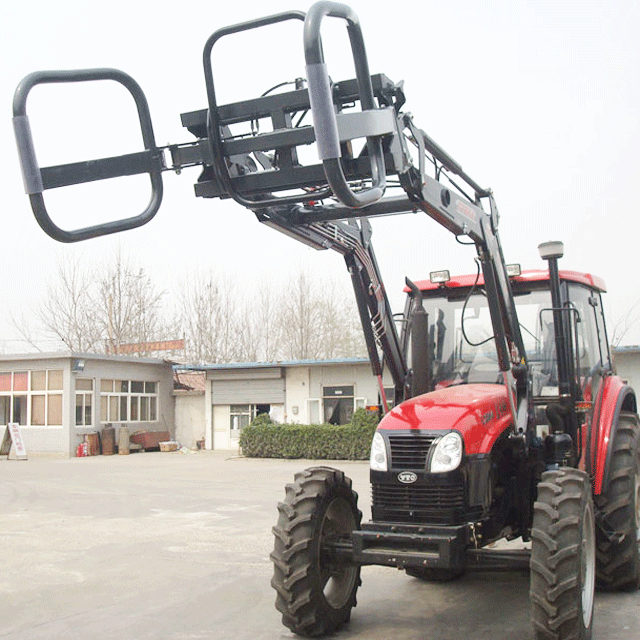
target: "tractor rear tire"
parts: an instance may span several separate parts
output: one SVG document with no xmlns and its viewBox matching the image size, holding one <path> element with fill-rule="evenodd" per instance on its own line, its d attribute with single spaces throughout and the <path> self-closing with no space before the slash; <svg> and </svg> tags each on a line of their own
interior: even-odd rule
<svg viewBox="0 0 640 640">
<path fill-rule="evenodd" d="M 532 620 L 535 639 L 569 640 L 590 640 L 592 636 L 593 610 L 595 582 L 595 522 L 590 480 L 585 472 L 572 468 L 564 468 L 543 473 L 534 507 L 531 560 L 531 582 Z"/>
<path fill-rule="evenodd" d="M 335 632 L 350 620 L 351 609 L 356 605 L 356 592 L 360 583 L 360 565 L 329 557 L 323 546 L 326 541 L 348 540 L 351 532 L 360 528 L 362 515 L 357 506 L 357 495 L 352 489 L 351 480 L 341 471 L 327 467 L 315 467 L 296 474 L 294 483 L 286 486 L 285 500 L 278 505 L 279 517 L 273 532 L 275 537 L 274 550 L 270 557 L 274 565 L 274 572 L 271 584 L 276 591 L 276 607 L 282 614 L 282 623 L 296 634 L 307 637 L 315 637 Z"/>
<path fill-rule="evenodd" d="M 635 414 L 623 412 L 620 416 L 612 445 L 607 490 L 594 499 L 599 515 L 596 533 L 596 573 L 597 585 L 600 589 L 610 591 L 632 591 L 640 588 L 640 429 L 638 418 Z"/>
</svg>

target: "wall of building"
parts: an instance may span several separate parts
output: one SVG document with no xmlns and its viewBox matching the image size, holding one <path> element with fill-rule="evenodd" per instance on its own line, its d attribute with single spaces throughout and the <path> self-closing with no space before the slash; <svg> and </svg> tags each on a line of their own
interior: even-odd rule
<svg viewBox="0 0 640 640">
<path fill-rule="evenodd" d="M 14 414 L 12 421 L 19 423 L 23 442 L 27 452 L 66 453 L 70 446 L 70 436 L 69 429 L 71 408 L 67 391 L 71 381 L 71 360 L 67 358 L 40 358 L 14 359 L 4 357 L 0 363 L 0 371 L 4 376 L 26 375 L 26 388 L 19 384 L 19 389 L 15 387 L 2 393 L 7 404 L 14 403 L 16 397 L 25 397 L 24 405 L 21 410 L 22 415 L 18 418 Z M 55 423 L 44 426 L 31 425 L 29 422 L 34 411 L 34 396 L 46 396 L 46 404 L 42 406 L 48 424 L 50 420 L 49 404 L 55 395 L 57 406 Z M 42 383 L 36 390 L 35 377 L 40 374 L 43 376 Z M 0 439 L 4 438 L 5 428 L 3 424 L 0 428 Z M 54 374 L 58 381 L 51 386 Z"/>
<path fill-rule="evenodd" d="M 176 395 L 174 399 L 175 405 L 175 438 L 182 446 L 190 448 L 197 448 L 197 442 L 205 440 L 207 427 L 204 403 L 205 393 L 198 394 Z"/>
<path fill-rule="evenodd" d="M 78 444 L 83 441 L 85 433 L 100 431 L 108 424 L 116 427 L 116 444 L 118 440 L 120 428 L 126 427 L 130 434 L 143 430 L 156 431 L 168 431 L 173 439 L 175 432 L 175 416 L 173 396 L 173 374 L 170 366 L 141 361 L 121 360 L 117 358 L 95 360 L 85 359 L 85 368 L 81 375 L 77 373 L 76 377 L 89 378 L 94 380 L 94 404 L 96 408 L 93 425 L 89 427 L 75 427 L 75 438 L 71 445 L 71 453 L 73 453 Z M 101 388 L 103 380 L 122 380 L 158 383 L 156 420 L 144 421 L 136 421 L 124 420 L 115 422 L 103 417 L 101 399 Z M 75 425 L 75 401 L 73 411 L 71 424 Z M 75 399 L 75 386 L 72 393 Z"/>
<path fill-rule="evenodd" d="M 359 406 L 378 403 L 378 386 L 367 361 L 326 363 L 320 362 L 295 364 L 284 363 L 273 367 L 239 366 L 226 369 L 218 367 L 207 372 L 207 383 L 205 391 L 205 421 L 208 426 L 205 434 L 206 448 L 221 449 L 237 449 L 239 432 L 230 428 L 233 404 L 258 406 L 262 404 L 270 406 L 270 415 L 276 422 L 308 424 L 324 420 L 323 393 L 325 387 L 354 387 L 354 405 Z"/>
<path fill-rule="evenodd" d="M 371 369 L 368 363 L 361 363 L 347 366 L 339 365 L 332 365 L 313 367 L 310 371 L 309 398 L 323 398 L 323 387 L 331 387 L 349 385 L 354 387 L 354 397 L 364 399 L 365 404 L 376 404 L 378 397 L 378 388 L 376 380 L 372 374 Z"/>
<path fill-rule="evenodd" d="M 309 424 L 309 416 L 307 399 L 309 398 L 310 378 L 309 367 L 304 367 L 290 367 L 286 369 L 285 380 L 286 399 L 284 421 L 286 423 L 292 423 Z"/>
<path fill-rule="evenodd" d="M 63 427 L 51 427 L 41 428 L 24 426 L 20 425 L 20 432 L 27 454 L 32 453 L 56 453 L 66 455 L 67 445 Z M 6 428 L 5 426 L 0 425 L 0 443 L 3 440 Z"/>
<path fill-rule="evenodd" d="M 614 364 L 617 374 L 627 382 L 636 392 L 637 397 L 640 401 L 640 349 L 629 349 L 625 350 L 616 350 L 613 356 Z"/>
<path fill-rule="evenodd" d="M 79 443 L 83 442 L 86 434 L 100 432 L 106 424 L 112 424 L 118 429 L 125 425 L 131 432 L 144 429 L 174 432 L 173 376 L 171 366 L 161 361 L 68 354 L 47 356 L 32 355 L 0 358 L 0 373 L 28 372 L 27 408 L 26 417 L 20 420 L 23 439 L 28 452 L 53 452 L 73 456 Z M 137 421 L 103 419 L 101 389 L 104 380 L 156 383 L 155 420 Z M 49 395 L 61 395 L 61 417 L 55 421 L 63 423 L 50 426 L 34 426 L 35 416 L 38 411 L 46 412 L 48 421 Z M 39 372 L 57 372 L 62 371 L 62 388 L 41 390 L 34 385 Z M 34 396 L 47 395 L 46 403 L 39 409 Z M 130 402 L 146 393 L 136 394 L 131 391 Z M 77 425 L 76 414 L 78 410 L 83 424 Z M 81 407 L 77 407 L 78 396 L 82 396 Z M 0 426 L 0 437 L 4 436 L 5 428 Z M 141 404 L 137 404 L 140 413 Z"/>
</svg>

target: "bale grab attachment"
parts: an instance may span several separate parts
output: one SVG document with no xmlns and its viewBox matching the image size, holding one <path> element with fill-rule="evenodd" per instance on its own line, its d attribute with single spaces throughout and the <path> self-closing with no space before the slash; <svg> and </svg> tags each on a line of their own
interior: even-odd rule
<svg viewBox="0 0 640 640">
<path fill-rule="evenodd" d="M 497 231 L 499 214 L 490 190 L 480 187 L 447 152 L 415 124 L 411 115 L 401 111 L 405 101 L 404 88 L 382 74 L 370 74 L 360 22 L 347 5 L 323 1 L 315 3 L 308 12 L 290 11 L 220 29 L 206 41 L 203 58 L 208 108 L 182 114 L 182 123 L 196 139 L 187 143 L 157 146 L 146 99 L 139 85 L 124 72 L 113 69 L 36 72 L 26 77 L 17 88 L 14 100 L 14 127 L 26 191 L 38 223 L 48 235 L 61 242 L 75 242 L 139 227 L 152 219 L 162 203 L 162 172 L 201 167 L 201 173 L 195 185 L 196 197 L 232 199 L 255 214 L 258 220 L 316 249 L 332 249 L 343 255 L 351 275 L 373 371 L 379 379 L 383 402 L 382 361 L 386 363 L 393 379 L 397 401 L 411 396 L 411 378 L 371 243 L 370 218 L 421 210 L 457 236 L 467 236 L 477 247 L 490 300 L 500 367 L 510 388 L 522 388 L 513 396 L 522 396 L 526 385 L 517 383 L 510 370 L 524 361 L 524 352 Z M 136 104 L 144 148 L 127 155 L 41 168 L 37 161 L 26 108 L 29 92 L 38 84 L 81 83 L 90 81 L 116 81 L 130 92 Z M 296 78 L 293 90 L 267 93 L 249 100 L 219 106 L 216 96 L 212 52 L 220 38 L 288 21 L 301 21 L 306 78 Z M 152 191 L 145 211 L 130 217 L 73 230 L 62 229 L 51 218 L 45 204 L 44 191 L 93 181 L 147 173 Z M 345 21 L 357 78 L 333 83 L 324 59 L 321 26 L 327 16 Z M 319 161 L 302 162 L 305 148 L 315 144 Z M 259 122 L 269 121 L 270 130 L 260 133 Z M 514 417 L 519 401 L 510 395 Z M 314 124 L 303 124 L 308 112 Z"/>
</svg>

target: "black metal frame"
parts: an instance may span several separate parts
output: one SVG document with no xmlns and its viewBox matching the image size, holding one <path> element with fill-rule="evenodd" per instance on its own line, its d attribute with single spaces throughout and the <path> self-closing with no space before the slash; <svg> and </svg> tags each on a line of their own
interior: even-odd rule
<svg viewBox="0 0 640 640">
<path fill-rule="evenodd" d="M 447 570 L 462 571 L 465 567 L 465 553 L 472 541 L 472 529 L 468 524 L 451 526 L 392 524 L 372 522 L 363 524 L 361 530 L 351 532 L 351 547 L 347 557 L 357 564 L 364 565 L 379 565 L 395 567 L 402 569 L 411 568 L 435 568 Z"/>
<path fill-rule="evenodd" d="M 184 114 L 181 120 L 198 141 L 159 148 L 155 144 L 147 103 L 139 86 L 127 74 L 111 69 L 31 74 L 18 88 L 14 102 L 14 122 L 26 189 L 39 224 L 57 241 L 74 242 L 143 225 L 155 215 L 162 199 L 162 171 L 198 166 L 204 168 L 196 186 L 197 196 L 231 198 L 254 212 L 259 220 L 296 239 L 318 249 L 334 249 L 343 255 L 350 271 L 374 374 L 381 380 L 383 361 L 390 368 L 398 400 L 412 395 L 410 374 L 370 241 L 369 217 L 422 210 L 455 235 L 465 235 L 475 244 L 484 275 L 500 368 L 504 375 L 515 425 L 525 430 L 528 417 L 528 393 L 526 357 L 498 234 L 498 211 L 491 191 L 480 187 L 436 142 L 414 124 L 411 116 L 400 111 L 404 101 L 403 88 L 382 75 L 370 75 L 361 29 L 357 16 L 346 5 L 323 1 L 315 3 L 307 14 L 294 10 L 220 29 L 207 40 L 203 53 L 208 109 Z M 145 148 L 137 154 L 41 169 L 37 163 L 26 112 L 26 96 L 35 84 L 78 81 L 113 79 L 126 86 L 136 100 Z M 211 60 L 213 47 L 222 37 L 291 20 L 304 21 L 303 35 L 308 87 L 229 105 L 217 105 Z M 153 193 L 148 207 L 139 216 L 73 231 L 62 230 L 49 219 L 42 193 L 46 189 L 136 173 L 149 173 Z M 356 70 L 356 79 L 332 84 L 324 59 L 320 25 L 327 16 L 345 20 Z M 231 135 L 230 126 L 263 117 L 271 117 L 274 132 L 237 138 Z M 316 142 L 321 164 L 304 166 L 297 161 L 296 147 Z M 314 126 L 293 126 L 291 113 L 311 110 Z M 403 195 L 385 195 L 387 174 L 397 176 Z M 366 145 L 358 156 L 352 155 L 351 140 L 366 139 Z M 457 186 L 454 176 L 473 192 L 470 196 Z M 413 166 L 411 146 L 417 147 L 418 166 Z M 164 150 L 171 154 L 171 166 L 164 166 Z M 427 176 L 427 166 L 434 166 L 435 177 Z M 274 151 L 274 158 L 265 159 L 268 150 Z M 489 211 L 483 210 L 481 201 L 488 203 Z M 349 110 L 359 104 L 361 111 Z"/>
<path fill-rule="evenodd" d="M 323 18 L 328 16 L 341 18 L 346 21 L 355 66 L 358 88 L 358 95 L 364 115 L 376 109 L 363 37 L 359 21 L 356 15 L 348 6 L 332 2 L 318 2 L 311 7 L 306 17 L 304 29 L 304 45 L 307 77 L 311 104 L 320 157 L 324 168 L 325 174 L 334 194 L 344 205 L 357 209 L 376 202 L 383 197 L 385 186 L 385 166 L 381 138 L 367 135 L 367 155 L 369 156 L 372 184 L 370 188 L 356 193 L 351 189 L 345 177 L 340 159 L 341 154 L 339 140 L 338 126 L 333 104 L 331 84 L 324 58 L 320 29 Z"/>
<path fill-rule="evenodd" d="M 210 116 L 211 109 L 182 114 L 182 124 L 197 138 L 199 142 L 170 146 L 173 170 L 201 164 L 206 168 L 196 186 L 196 195 L 203 197 L 230 197 L 252 210 L 273 206 L 295 205 L 301 207 L 311 202 L 317 203 L 332 196 L 323 164 L 303 165 L 297 162 L 296 149 L 316 142 L 316 134 L 313 126 L 293 126 L 291 114 L 308 111 L 312 109 L 308 89 L 299 89 L 216 107 L 216 116 Z M 339 135 L 346 141 L 357 137 L 368 129 L 393 135 L 396 125 L 394 110 L 389 103 L 400 94 L 399 88 L 385 76 L 379 74 L 371 77 L 375 99 L 386 107 L 376 110 L 380 120 L 357 124 L 353 117 L 361 115 L 341 113 L 346 106 L 358 101 L 357 80 L 349 80 L 335 83 L 333 93 L 336 107 Z M 233 137 L 229 127 L 242 123 L 249 123 L 264 118 L 270 118 L 274 131 L 248 137 Z M 366 180 L 370 174 L 370 162 L 368 156 L 343 158 L 348 180 Z M 243 156 L 274 150 L 275 166 L 270 170 L 256 171 L 241 165 Z M 386 172 L 396 174 L 402 166 L 397 148 L 390 149 L 384 155 Z M 302 188 L 298 194 L 284 197 L 273 197 L 274 192 Z M 343 211 L 333 219 L 352 217 L 354 209 L 343 207 Z M 310 212 L 315 220 L 321 219 L 323 207 L 314 206 Z M 405 198 L 402 211 L 411 210 L 410 202 Z M 233 167 L 241 167 L 241 171 L 230 172 Z M 212 130 L 212 120 L 217 121 L 217 127 Z M 215 94 L 208 99 L 215 102 Z"/>
<path fill-rule="evenodd" d="M 160 149 L 156 145 L 147 99 L 140 87 L 129 75 L 116 69 L 102 68 L 98 69 L 63 71 L 42 71 L 33 73 L 24 78 L 16 89 L 13 105 L 13 122 L 26 192 L 29 196 L 34 214 L 42 229 L 53 238 L 61 242 L 70 243 L 127 230 L 144 225 L 154 217 L 161 205 L 163 193 L 161 172 L 165 169 Z M 144 151 L 123 156 L 42 168 L 38 165 L 26 108 L 28 95 L 34 87 L 41 84 L 85 82 L 111 80 L 123 85 L 133 97 L 138 113 L 144 146 Z M 44 190 L 110 178 L 134 175 L 148 172 L 151 183 L 151 198 L 145 210 L 136 216 L 70 231 L 61 228 L 54 223 L 47 210 L 43 194 Z"/>
</svg>

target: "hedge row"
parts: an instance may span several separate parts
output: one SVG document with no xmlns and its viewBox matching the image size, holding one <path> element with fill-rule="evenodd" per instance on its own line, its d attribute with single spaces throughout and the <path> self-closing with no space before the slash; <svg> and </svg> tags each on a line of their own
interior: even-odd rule
<svg viewBox="0 0 640 640">
<path fill-rule="evenodd" d="M 377 417 L 366 413 L 364 409 L 359 409 L 354 414 L 351 424 L 338 426 L 327 424 L 304 425 L 296 424 L 276 424 L 262 418 L 256 420 L 240 433 L 240 446 L 244 456 L 266 458 L 292 458 L 350 460 L 364 460 L 369 458 L 371 442 L 378 422 Z"/>
</svg>

